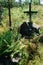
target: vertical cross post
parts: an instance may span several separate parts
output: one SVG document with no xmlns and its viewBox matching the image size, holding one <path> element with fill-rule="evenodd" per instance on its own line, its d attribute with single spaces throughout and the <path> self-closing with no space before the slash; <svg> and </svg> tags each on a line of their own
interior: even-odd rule
<svg viewBox="0 0 43 65">
<path fill-rule="evenodd" d="M 8 0 L 8 5 L 9 17 L 9 25 L 11 31 L 11 16 L 10 5 L 10 0 Z"/>
<path fill-rule="evenodd" d="M 29 20 L 31 23 L 31 3 L 29 3 Z"/>
<path fill-rule="evenodd" d="M 26 12 L 29 16 L 29 22 L 32 23 L 31 17 L 32 19 L 32 14 L 34 14 L 38 12 L 36 11 L 32 11 L 31 8 L 31 4 L 32 0 L 29 0 L 29 11 L 24 11 L 25 14 Z"/>
</svg>

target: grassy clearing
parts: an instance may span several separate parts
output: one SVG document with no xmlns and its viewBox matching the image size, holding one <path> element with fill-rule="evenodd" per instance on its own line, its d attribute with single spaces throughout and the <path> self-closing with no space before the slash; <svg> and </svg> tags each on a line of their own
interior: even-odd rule
<svg viewBox="0 0 43 65">
<path fill-rule="evenodd" d="M 3 15 L 3 17 L 2 21 L 1 21 L 3 25 L 4 26 L 0 26 L 0 55 L 4 54 L 5 53 L 9 53 L 7 54 L 11 53 L 10 54 L 11 59 L 15 54 L 19 52 L 21 54 L 21 58 L 22 58 L 19 64 L 20 65 L 43 65 L 43 43 L 39 42 L 36 41 L 40 38 L 35 39 L 35 42 L 29 42 L 29 40 L 24 38 L 21 38 L 21 36 L 18 32 L 18 27 L 20 27 L 20 26 L 24 21 L 28 21 L 28 16 L 22 12 L 24 12 L 24 11 L 29 9 L 27 6 L 25 8 L 24 6 L 22 10 L 21 6 L 20 8 L 11 8 L 11 15 L 12 23 L 12 27 L 13 29 L 11 33 L 8 29 L 9 27 L 8 23 L 9 25 L 8 18 L 8 11 L 5 7 L 4 9 L 2 17 Z M 32 21 L 38 24 L 39 26 L 40 24 L 41 30 L 40 28 L 40 33 L 43 34 L 43 8 L 42 10 L 43 6 L 39 6 L 35 5 L 36 6 L 32 6 L 32 10 L 37 10 L 38 11 L 37 15 L 33 15 L 32 17 Z M 37 46 L 37 50 L 36 48 Z M 4 47 L 4 51 L 3 49 Z M 38 52 L 39 54 L 37 54 Z M 11 38 L 11 36 L 12 36 L 12 37 Z M 34 40 L 33 39 L 33 41 L 34 41 Z M 32 53 L 33 53 L 33 54 L 32 55 Z M 39 56 L 40 55 L 40 58 Z"/>
<path fill-rule="evenodd" d="M 27 18 L 29 18 L 25 13 L 24 15 L 24 11 L 28 10 L 30 9 L 26 6 L 22 8 L 21 7 L 17 8 L 16 7 L 12 8 L 11 9 L 11 15 L 12 23 L 12 27 L 14 27 L 15 23 L 18 25 L 20 26 L 21 23 L 25 21 L 26 21 L 30 20 Z M 37 5 L 39 6 L 35 5 L 36 6 L 32 5 L 32 10 L 37 11 L 38 11 L 38 13 L 34 15 L 32 15 L 32 21 L 41 26 L 42 28 L 43 24 L 43 6 L 41 6 Z M 2 18 L 3 16 L 2 23 L 5 28 L 6 28 L 7 25 L 7 28 L 9 23 L 8 18 L 9 20 L 8 15 L 8 9 L 6 8 L 3 9 L 3 13 Z M 20 24 L 18 24 L 18 23 L 19 23 Z"/>
</svg>

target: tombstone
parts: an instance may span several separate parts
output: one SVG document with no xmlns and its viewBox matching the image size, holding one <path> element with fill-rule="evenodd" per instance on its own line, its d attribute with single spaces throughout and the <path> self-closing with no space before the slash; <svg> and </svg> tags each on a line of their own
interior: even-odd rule
<svg viewBox="0 0 43 65">
<path fill-rule="evenodd" d="M 29 37 L 33 35 L 34 33 L 39 35 L 40 34 L 39 31 L 39 27 L 37 25 L 36 28 L 34 23 L 33 25 L 31 18 L 32 18 L 32 14 L 36 14 L 38 12 L 36 11 L 31 11 L 31 1 L 33 0 L 29 0 L 29 11 L 24 11 L 25 14 L 26 12 L 29 16 L 29 22 L 28 23 L 24 22 L 20 27 L 20 34 L 23 36 L 29 36 Z"/>
</svg>

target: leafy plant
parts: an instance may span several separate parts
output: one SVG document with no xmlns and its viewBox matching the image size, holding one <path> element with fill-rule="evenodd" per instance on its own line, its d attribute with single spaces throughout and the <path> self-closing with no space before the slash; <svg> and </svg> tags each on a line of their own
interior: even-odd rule
<svg viewBox="0 0 43 65">
<path fill-rule="evenodd" d="M 11 31 L 9 29 L 7 32 L 3 33 L 4 34 L 0 36 L 0 55 L 3 54 L 6 49 L 8 49 L 11 44 L 13 40 L 13 35 Z M 8 50 L 8 52 L 9 52 L 9 51 Z"/>
</svg>

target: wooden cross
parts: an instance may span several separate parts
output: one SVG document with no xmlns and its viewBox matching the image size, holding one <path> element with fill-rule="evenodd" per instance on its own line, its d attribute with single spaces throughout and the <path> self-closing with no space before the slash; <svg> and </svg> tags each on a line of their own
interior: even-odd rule
<svg viewBox="0 0 43 65">
<path fill-rule="evenodd" d="M 11 31 L 11 16 L 10 5 L 10 0 L 8 0 L 8 6 L 9 18 L 9 25 Z"/>
<path fill-rule="evenodd" d="M 32 19 L 32 14 L 34 14 L 38 12 L 36 11 L 31 11 L 31 1 L 29 4 L 29 11 L 24 11 L 25 14 L 26 12 L 29 16 L 29 22 L 32 22 L 31 17 Z"/>
</svg>

